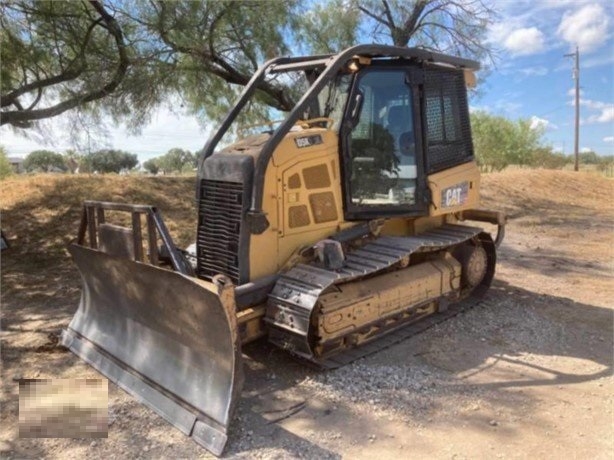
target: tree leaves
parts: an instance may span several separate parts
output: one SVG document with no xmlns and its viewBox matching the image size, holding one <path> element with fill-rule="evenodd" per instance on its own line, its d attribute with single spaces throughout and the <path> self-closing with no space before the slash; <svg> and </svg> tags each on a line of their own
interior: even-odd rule
<svg viewBox="0 0 614 460">
<path fill-rule="evenodd" d="M 160 170 L 165 173 L 182 172 L 189 172 L 196 168 L 196 156 L 189 151 L 178 148 L 173 148 L 164 155 L 147 160 L 143 165 L 144 169 L 153 174 L 157 174 Z"/>
<path fill-rule="evenodd" d="M 137 155 L 120 150 L 104 149 L 92 153 L 84 157 L 83 162 L 84 166 L 92 172 L 107 173 L 119 173 L 123 170 L 130 170 L 138 165 Z"/>
<path fill-rule="evenodd" d="M 37 150 L 30 153 L 25 159 L 23 163 L 23 168 L 28 172 L 44 172 L 65 171 L 66 169 L 62 155 L 53 151 L 45 150 Z"/>
<path fill-rule="evenodd" d="M 84 4 L 71 2 L 49 2 L 3 1 L 0 5 L 2 13 L 1 25 L 3 30 L 0 40 L 3 49 L 8 48 L 8 67 L 4 70 L 9 84 L 2 84 L 0 124 L 8 124 L 23 128 L 30 127 L 33 121 L 49 118 L 105 97 L 114 92 L 121 82 L 129 67 L 129 60 L 122 30 L 115 18 L 97 1 L 89 0 L 89 9 L 83 10 Z"/>
<path fill-rule="evenodd" d="M 13 168 L 9 161 L 4 147 L 0 145 L 0 180 L 1 180 L 9 176 L 13 173 Z"/>
<path fill-rule="evenodd" d="M 179 103 L 177 110 L 190 112 L 202 119 L 220 119 L 229 109 L 258 66 L 272 57 L 293 54 L 334 53 L 369 37 L 372 41 L 400 46 L 420 46 L 454 54 L 477 58 L 491 55 L 483 38 L 494 12 L 481 0 L 329 0 L 307 3 L 291 0 L 258 2 L 245 0 L 165 1 L 160 0 L 72 1 L 0 0 L 0 44 L 3 53 L 0 123 L 27 129 L 39 120 L 73 110 L 93 115 L 92 120 L 108 114 L 115 122 L 124 122 L 134 131 L 147 123 L 153 110 L 160 105 Z M 242 114 L 238 124 L 253 124 L 271 118 L 272 110 L 286 112 L 292 109 L 300 94 L 294 79 L 269 78 L 262 82 L 253 103 Z"/>
<path fill-rule="evenodd" d="M 527 165 L 532 164 L 534 154 L 541 147 L 542 130 L 531 128 L 530 120 L 519 120 L 513 121 L 501 116 L 492 115 L 481 111 L 471 113 L 471 120 L 474 148 L 478 163 L 484 171 L 501 171 L 509 165 Z"/>
<path fill-rule="evenodd" d="M 393 44 L 397 46 L 416 46 L 468 58 L 494 60 L 493 50 L 486 44 L 485 35 L 489 26 L 496 14 L 486 1 L 479 0 L 354 0 L 355 5 L 364 14 L 362 28 L 377 42 Z"/>
</svg>

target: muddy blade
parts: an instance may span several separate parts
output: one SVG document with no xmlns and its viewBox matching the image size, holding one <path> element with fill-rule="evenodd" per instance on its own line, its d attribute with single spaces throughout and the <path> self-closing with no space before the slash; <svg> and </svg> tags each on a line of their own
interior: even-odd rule
<svg viewBox="0 0 614 460">
<path fill-rule="evenodd" d="M 82 275 L 83 289 L 80 305 L 62 339 L 64 345 L 118 385 L 157 412 L 187 435 L 216 455 L 221 455 L 227 439 L 227 430 L 242 384 L 241 356 L 232 296 L 227 289 L 218 294 L 217 285 L 152 266 L 113 256 L 74 244 L 69 249 Z"/>
</svg>

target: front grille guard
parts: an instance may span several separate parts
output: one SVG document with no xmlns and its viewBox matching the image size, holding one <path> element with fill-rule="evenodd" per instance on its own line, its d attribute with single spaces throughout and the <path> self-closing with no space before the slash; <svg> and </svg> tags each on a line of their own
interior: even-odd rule
<svg viewBox="0 0 614 460">
<path fill-rule="evenodd" d="M 104 238 L 101 234 L 101 228 L 110 228 L 123 230 L 127 238 L 126 243 L 130 243 L 130 258 L 137 262 L 148 263 L 155 266 L 159 265 L 161 257 L 169 259 L 174 270 L 184 275 L 195 276 L 190 264 L 186 261 L 181 252 L 174 244 L 160 213 L 155 206 L 95 201 L 84 201 L 83 210 L 77 238 L 77 244 L 94 249 L 104 250 Z M 114 226 L 108 226 L 107 221 L 107 215 L 105 211 L 117 211 L 131 214 L 131 228 Z M 143 244 L 143 230 L 142 219 L 144 215 L 147 231 L 147 258 L 145 254 Z M 158 240 L 161 240 L 161 247 L 158 246 Z"/>
</svg>

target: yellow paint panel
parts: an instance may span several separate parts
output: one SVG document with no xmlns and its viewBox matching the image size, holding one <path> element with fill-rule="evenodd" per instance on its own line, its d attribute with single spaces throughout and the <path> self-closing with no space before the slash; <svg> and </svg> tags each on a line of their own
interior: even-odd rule
<svg viewBox="0 0 614 460">
<path fill-rule="evenodd" d="M 411 223 L 411 219 L 403 218 L 393 218 L 387 220 L 384 225 L 381 231 L 381 235 L 400 236 L 407 236 L 413 234 L 412 229 Z"/>
<path fill-rule="evenodd" d="M 439 216 L 464 210 L 478 207 L 480 200 L 479 192 L 480 178 L 479 168 L 475 162 L 471 162 L 428 176 L 428 185 L 431 191 L 432 197 L 432 203 L 429 209 L 430 216 Z"/>
<path fill-rule="evenodd" d="M 263 195 L 263 209 L 270 224 L 269 228 L 259 235 L 250 235 L 249 255 L 250 271 L 250 281 L 278 272 L 279 267 L 278 262 L 278 240 L 279 236 L 278 209 L 278 198 L 281 194 L 277 189 L 282 187 L 278 182 L 276 174 L 276 169 L 271 167 L 270 163 L 265 173 L 265 177 Z"/>
<path fill-rule="evenodd" d="M 251 235 L 250 248 L 250 280 L 276 273 L 299 248 L 316 242 L 329 236 L 342 228 L 354 225 L 343 221 L 343 206 L 339 176 L 338 151 L 338 138 L 335 132 L 319 128 L 315 128 L 289 133 L 279 145 L 273 155 L 266 172 L 263 197 L 263 209 L 271 226 L 261 235 Z M 294 138 L 319 135 L 323 142 L 305 147 L 299 147 Z M 304 214 L 305 206 L 309 214 Z M 308 218 L 310 223 L 304 226 Z"/>
<path fill-rule="evenodd" d="M 341 229 L 349 227 L 358 223 L 344 221 L 343 205 L 338 156 L 338 138 L 335 132 L 319 128 L 313 128 L 288 134 L 275 151 L 266 171 L 263 198 L 263 209 L 271 226 L 262 234 L 250 236 L 250 280 L 278 272 L 297 249 L 314 243 L 329 236 Z M 479 169 L 474 161 L 428 176 L 428 183 L 433 199 L 428 216 L 421 218 L 395 218 L 387 220 L 382 230 L 382 234 L 397 235 L 412 235 L 442 225 L 449 214 L 479 206 Z M 322 141 L 305 147 L 303 142 L 296 142 L 295 137 L 320 136 Z M 315 177 L 317 187 L 313 186 L 314 178 L 306 178 L 319 171 L 320 176 Z M 294 208 L 294 217 L 290 219 L 290 207 Z M 307 182 L 311 182 L 312 190 L 307 189 Z M 310 225 L 303 225 L 309 217 Z M 331 205 L 336 209 L 328 209 Z"/>
<path fill-rule="evenodd" d="M 324 340 L 334 339 L 360 329 L 366 325 L 400 312 L 411 306 L 423 303 L 459 289 L 460 285 L 461 265 L 451 257 L 445 260 L 435 260 L 404 269 L 382 274 L 376 277 L 340 285 L 337 290 L 320 296 L 321 312 L 318 318 L 318 337 Z"/>
</svg>

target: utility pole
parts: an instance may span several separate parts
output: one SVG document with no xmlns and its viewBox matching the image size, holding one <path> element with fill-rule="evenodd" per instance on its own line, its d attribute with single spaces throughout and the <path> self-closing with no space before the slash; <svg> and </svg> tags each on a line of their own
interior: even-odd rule
<svg viewBox="0 0 614 460">
<path fill-rule="evenodd" d="M 575 159 L 574 170 L 577 171 L 579 170 L 579 87 L 579 74 L 580 70 L 579 65 L 579 52 L 577 45 L 575 53 L 566 54 L 565 57 L 575 57 L 575 62 L 573 70 L 573 77 L 575 81 L 575 128 L 574 149 Z"/>
</svg>

